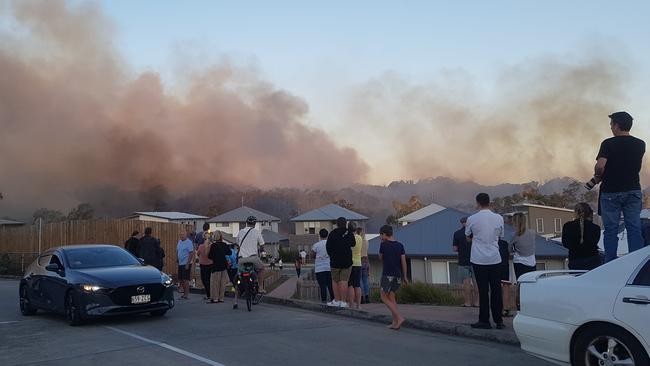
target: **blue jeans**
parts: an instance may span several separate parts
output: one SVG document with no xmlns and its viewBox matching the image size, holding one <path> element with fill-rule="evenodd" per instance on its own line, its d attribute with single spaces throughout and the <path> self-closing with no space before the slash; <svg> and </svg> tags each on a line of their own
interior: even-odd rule
<svg viewBox="0 0 650 366">
<path fill-rule="evenodd" d="M 361 279 L 361 283 L 362 295 L 365 296 L 369 296 L 369 275 L 367 271 L 366 272 L 362 271 Z"/>
<path fill-rule="evenodd" d="M 627 231 L 628 251 L 632 252 L 643 247 L 643 241 L 641 233 L 641 227 L 640 214 L 642 207 L 642 193 L 639 189 L 634 191 L 608 193 L 602 191 L 600 198 L 601 213 L 604 229 L 604 235 L 603 239 L 605 252 L 605 262 L 611 261 L 617 258 L 618 241 L 618 231 L 621 213 L 623 213 L 625 227 Z"/>
</svg>

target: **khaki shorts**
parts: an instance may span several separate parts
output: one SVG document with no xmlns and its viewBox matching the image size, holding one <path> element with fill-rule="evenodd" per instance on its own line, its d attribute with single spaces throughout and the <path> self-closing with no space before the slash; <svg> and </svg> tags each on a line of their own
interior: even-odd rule
<svg viewBox="0 0 650 366">
<path fill-rule="evenodd" d="M 332 277 L 332 281 L 335 283 L 342 282 L 348 282 L 350 277 L 351 271 L 351 267 L 346 267 L 348 268 L 331 268 Z"/>
<path fill-rule="evenodd" d="M 241 271 L 243 268 L 243 264 L 248 263 L 249 263 L 253 264 L 256 271 L 260 271 L 259 270 L 264 268 L 264 264 L 258 256 L 250 256 L 252 257 L 240 258 L 239 258 L 238 262 L 238 266 Z"/>
</svg>

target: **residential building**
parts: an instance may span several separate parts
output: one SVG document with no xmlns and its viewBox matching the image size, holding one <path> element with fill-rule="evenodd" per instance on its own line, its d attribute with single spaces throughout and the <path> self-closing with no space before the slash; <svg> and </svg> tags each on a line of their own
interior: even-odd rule
<svg viewBox="0 0 650 366">
<path fill-rule="evenodd" d="M 261 231 L 267 230 L 271 232 L 278 233 L 279 229 L 278 227 L 281 220 L 276 217 L 249 207 L 243 206 L 227 212 L 209 219 L 207 221 L 210 225 L 210 230 L 213 231 L 218 230 L 232 235 L 236 238 L 240 230 L 246 227 L 246 221 L 248 217 L 255 216 L 257 220 L 256 228 Z"/>
<path fill-rule="evenodd" d="M 514 212 L 504 215 L 507 222 L 514 213 L 523 213 L 527 219 L 527 227 L 534 230 L 540 235 L 547 237 L 552 237 L 561 236 L 563 224 L 575 218 L 573 210 L 564 208 L 527 203 L 513 205 Z"/>
<path fill-rule="evenodd" d="M 318 234 L 319 231 L 324 228 L 330 231 L 335 227 L 336 220 L 340 217 L 345 217 L 348 221 L 352 221 L 365 228 L 365 223 L 368 219 L 368 217 L 335 204 L 328 204 L 328 205 L 306 212 L 289 220 L 295 224 L 295 235 L 290 235 L 289 240 L 292 250 L 304 250 L 311 255 L 311 249 L 312 245 L 320 240 Z"/>
<path fill-rule="evenodd" d="M 454 232 L 461 228 L 460 219 L 468 214 L 451 208 L 447 208 L 443 210 L 405 226 L 399 227 L 395 230 L 395 238 L 403 244 L 405 248 L 411 281 L 435 284 L 457 284 L 461 282 L 457 275 L 458 262 L 457 255 L 453 250 L 452 240 Z M 568 251 L 557 243 L 538 236 L 536 246 L 537 268 L 541 270 L 552 269 L 564 269 Z M 381 241 L 379 237 L 369 240 L 369 252 L 371 272 L 370 277 L 372 283 L 379 283 L 382 267 L 378 257 L 379 248 Z M 515 233 L 512 226 L 506 225 L 504 238 L 509 241 Z"/>
<path fill-rule="evenodd" d="M 4 219 L 0 219 L 0 227 L 17 227 L 25 225 L 25 223 L 23 222 L 16 221 Z"/>
<path fill-rule="evenodd" d="M 406 225 L 441 211 L 445 209 L 443 206 L 433 203 L 413 212 L 398 219 L 399 226 L 406 226 Z"/>
<path fill-rule="evenodd" d="M 132 219 L 144 221 L 163 222 L 169 222 L 187 225 L 192 225 L 195 229 L 200 230 L 208 217 L 204 216 L 180 212 L 135 212 L 130 216 L 126 217 L 126 219 Z"/>
<path fill-rule="evenodd" d="M 356 222 L 358 225 L 365 226 L 365 222 L 369 219 L 365 216 L 335 204 L 328 204 L 328 205 L 315 209 L 290 219 L 291 222 L 295 223 L 295 231 L 296 235 L 318 234 L 319 230 L 324 228 L 330 231 L 334 228 L 337 218 L 343 217 L 350 221 Z"/>
</svg>

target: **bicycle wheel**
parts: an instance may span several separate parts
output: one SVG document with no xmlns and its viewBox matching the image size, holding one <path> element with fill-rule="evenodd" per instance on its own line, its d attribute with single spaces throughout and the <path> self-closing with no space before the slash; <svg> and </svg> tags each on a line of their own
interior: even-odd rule
<svg viewBox="0 0 650 366">
<path fill-rule="evenodd" d="M 252 311 L 252 305 L 253 297 L 252 293 L 249 288 L 247 292 L 246 290 L 246 300 L 247 308 L 249 312 Z"/>
</svg>

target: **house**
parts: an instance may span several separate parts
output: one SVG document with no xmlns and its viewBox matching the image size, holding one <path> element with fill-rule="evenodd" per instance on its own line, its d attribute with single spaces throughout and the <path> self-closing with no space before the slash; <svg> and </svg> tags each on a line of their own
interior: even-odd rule
<svg viewBox="0 0 650 366">
<path fill-rule="evenodd" d="M 395 230 L 395 238 L 404 245 L 411 279 L 415 281 L 436 284 L 457 284 L 461 282 L 457 275 L 457 253 L 453 252 L 452 245 L 453 233 L 460 228 L 460 219 L 468 214 L 451 208 L 447 208 L 443 210 L 405 226 L 400 227 Z M 538 236 L 536 246 L 537 268 L 541 270 L 550 269 L 564 269 L 568 251 L 559 244 Z M 375 238 L 369 241 L 369 252 L 371 272 L 370 277 L 372 283 L 379 283 L 382 267 L 378 257 L 380 238 Z M 509 240 L 514 234 L 513 226 L 505 225 L 505 239 Z"/>
<path fill-rule="evenodd" d="M 311 255 L 311 249 L 312 245 L 320 240 L 318 234 L 319 231 L 324 228 L 330 231 L 335 227 L 335 222 L 339 217 L 343 217 L 350 221 L 352 221 L 363 227 L 369 218 L 365 216 L 335 204 L 329 204 L 324 206 L 310 211 L 290 219 L 295 225 L 295 235 L 290 235 L 289 241 L 292 249 L 297 251 L 304 250 Z"/>
<path fill-rule="evenodd" d="M 336 220 L 340 217 L 344 217 L 349 221 L 355 222 L 359 225 L 363 226 L 368 219 L 368 217 L 347 209 L 335 204 L 328 204 L 328 205 L 315 209 L 290 219 L 291 222 L 295 223 L 295 231 L 296 235 L 317 234 L 320 229 L 324 228 L 330 231 L 334 228 Z"/>
<path fill-rule="evenodd" d="M 437 204 L 434 203 L 413 212 L 398 219 L 399 226 L 405 226 L 413 222 L 429 216 L 445 209 L 446 208 Z"/>
<path fill-rule="evenodd" d="M 246 227 L 246 221 L 248 217 L 255 216 L 257 220 L 256 228 L 261 231 L 267 230 L 271 232 L 278 233 L 278 226 L 281 220 L 276 217 L 248 207 L 243 206 L 227 212 L 209 219 L 207 221 L 210 225 L 210 230 L 213 231 L 218 230 L 232 235 L 236 238 L 240 230 Z"/>
<path fill-rule="evenodd" d="M 187 225 L 192 225 L 196 230 L 200 230 L 208 217 L 204 216 L 180 212 L 135 212 L 130 216 L 126 217 L 126 219 L 159 222 L 169 222 Z"/>
<path fill-rule="evenodd" d="M 575 218 L 573 210 L 564 208 L 527 203 L 513 205 L 514 211 L 505 215 L 506 221 L 516 213 L 523 213 L 527 219 L 527 227 L 534 230 L 540 235 L 547 237 L 555 237 L 561 235 L 563 224 Z"/>
<path fill-rule="evenodd" d="M 25 223 L 23 222 L 16 221 L 4 219 L 0 219 L 0 227 L 17 227 L 25 225 Z"/>
</svg>

